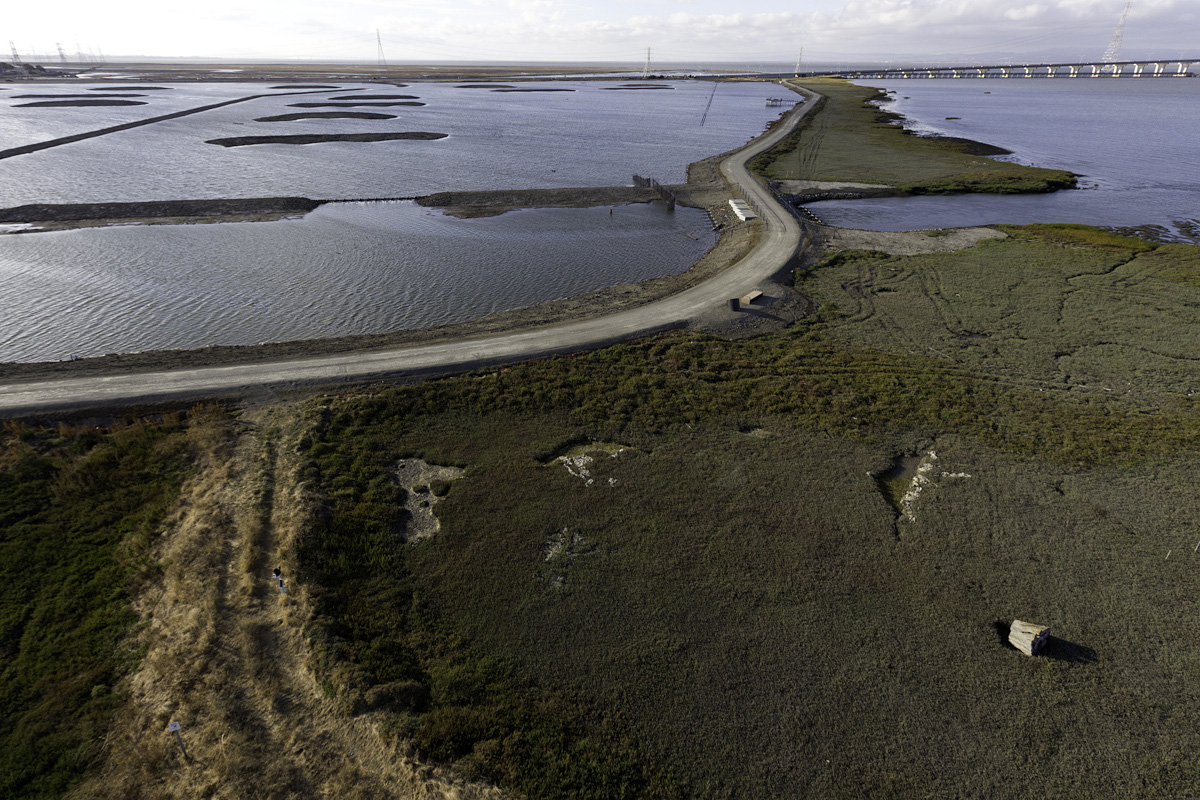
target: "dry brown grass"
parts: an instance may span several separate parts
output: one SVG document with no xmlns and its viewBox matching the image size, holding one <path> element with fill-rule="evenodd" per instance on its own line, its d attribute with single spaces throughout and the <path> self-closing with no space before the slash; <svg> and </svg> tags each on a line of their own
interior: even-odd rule
<svg viewBox="0 0 1200 800">
<path fill-rule="evenodd" d="M 239 424 L 214 420 L 192 434 L 208 456 L 183 491 L 154 548 L 153 558 L 161 567 L 161 579 L 148 581 L 134 603 L 144 624 L 138 638 L 146 654 L 138 671 L 128 680 L 129 703 L 119 712 L 106 744 L 105 763 L 99 775 L 73 792 L 76 798 L 244 798 L 248 797 L 467 798 L 500 796 L 491 787 L 455 785 L 445 774 L 417 763 L 401 747 L 383 742 L 372 715 L 350 716 L 324 694 L 308 667 L 303 627 L 307 619 L 305 588 L 289 585 L 290 595 L 279 595 L 270 572 L 279 563 L 287 576 L 294 574 L 289 557 L 311 509 L 299 480 L 296 441 L 301 431 L 300 417 L 292 407 L 278 406 L 246 413 Z M 166 726 L 180 721 L 188 758 L 184 759 Z"/>
</svg>

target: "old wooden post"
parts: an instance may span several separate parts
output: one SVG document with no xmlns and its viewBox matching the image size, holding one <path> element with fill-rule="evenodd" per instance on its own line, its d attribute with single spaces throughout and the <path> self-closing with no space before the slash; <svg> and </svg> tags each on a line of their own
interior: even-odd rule
<svg viewBox="0 0 1200 800">
<path fill-rule="evenodd" d="M 189 762 L 188 756 L 180 732 L 180 722 L 170 722 L 168 727 L 169 731 L 173 733 L 180 748 L 185 763 Z"/>
<path fill-rule="evenodd" d="M 1017 649 L 1029 656 L 1037 655 L 1044 647 L 1049 637 L 1050 627 L 1025 622 L 1015 619 L 1010 627 L 1009 642 Z"/>
</svg>

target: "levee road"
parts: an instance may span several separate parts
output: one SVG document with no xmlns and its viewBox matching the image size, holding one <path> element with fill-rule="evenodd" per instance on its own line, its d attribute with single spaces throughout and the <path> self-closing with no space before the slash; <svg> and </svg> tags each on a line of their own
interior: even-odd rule
<svg viewBox="0 0 1200 800">
<path fill-rule="evenodd" d="M 236 397 L 269 389 L 313 387 L 389 378 L 408 378 L 452 373 L 597 348 L 617 342 L 686 326 L 703 315 L 722 312 L 729 300 L 757 289 L 769 289 L 772 278 L 789 264 L 799 248 L 802 233 L 798 221 L 746 167 L 747 162 L 791 133 L 814 103 L 811 99 L 792 111 L 777 126 L 721 161 L 720 171 L 725 181 L 751 204 L 763 222 L 757 245 L 737 263 L 701 284 L 645 305 L 604 316 L 488 336 L 360 352 L 343 353 L 268 362 L 38 381 L 12 381 L 0 384 L 0 417 L 28 416 L 43 413 L 127 407 L 155 403 Z"/>
</svg>

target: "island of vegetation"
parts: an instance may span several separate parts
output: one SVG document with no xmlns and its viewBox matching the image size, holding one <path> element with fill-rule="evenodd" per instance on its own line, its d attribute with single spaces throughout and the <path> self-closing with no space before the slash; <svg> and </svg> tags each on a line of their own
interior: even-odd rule
<svg viewBox="0 0 1200 800">
<path fill-rule="evenodd" d="M 290 107 L 303 108 L 325 108 L 329 107 L 336 108 L 371 107 L 392 107 L 407 106 L 414 107 L 426 105 L 422 102 L 408 101 L 398 101 L 396 102 L 306 102 L 289 104 Z"/>
<path fill-rule="evenodd" d="M 48 100 L 14 104 L 14 107 L 33 107 L 56 108 L 79 107 L 126 106 L 147 105 L 145 101 L 94 98 L 83 99 Z"/>
<path fill-rule="evenodd" d="M 404 140 L 415 140 L 430 141 L 446 138 L 447 134 L 427 132 L 408 132 L 331 133 L 326 134 L 261 135 L 221 138 L 206 141 L 206 143 L 229 147 L 235 147 L 268 144 L 302 145 L 332 142 L 374 142 Z"/>
<path fill-rule="evenodd" d="M 376 120 L 395 119 L 396 115 L 374 112 L 309 112 L 305 113 L 294 113 L 255 118 L 255 122 L 269 122 L 292 121 L 315 119 L 359 119 Z"/>
<path fill-rule="evenodd" d="M 4 422 L 0 440 L 0 795 L 27 798 L 132 796 L 150 786 L 163 795 L 254 796 L 262 786 L 287 786 L 299 796 L 605 798 L 1188 796 L 1200 763 L 1195 677 L 1196 536 L 1200 374 L 1200 246 L 1155 243 L 1081 225 L 1037 225 L 887 234 L 812 227 L 815 242 L 792 279 L 816 312 L 748 338 L 688 329 L 598 350 L 422 383 L 113 416 Z M 979 158 L 958 142 L 907 136 L 866 104 L 872 91 L 826 80 L 807 84 L 826 98 L 805 129 L 758 165 L 772 180 L 832 191 L 1050 190 L 1072 176 Z M 1043 655 L 1030 659 L 1007 644 L 1012 619 L 1035 619 L 1053 629 Z M 189 761 L 166 729 L 179 721 Z"/>
</svg>

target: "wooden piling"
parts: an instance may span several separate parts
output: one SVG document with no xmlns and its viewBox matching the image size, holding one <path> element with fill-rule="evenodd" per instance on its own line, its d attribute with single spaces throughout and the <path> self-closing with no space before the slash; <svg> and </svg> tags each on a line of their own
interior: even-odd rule
<svg viewBox="0 0 1200 800">
<path fill-rule="evenodd" d="M 1049 638 L 1050 627 L 1025 622 L 1018 620 L 1014 620 L 1010 627 L 1009 642 L 1016 648 L 1028 656 L 1037 655 L 1043 648 Z"/>
</svg>

